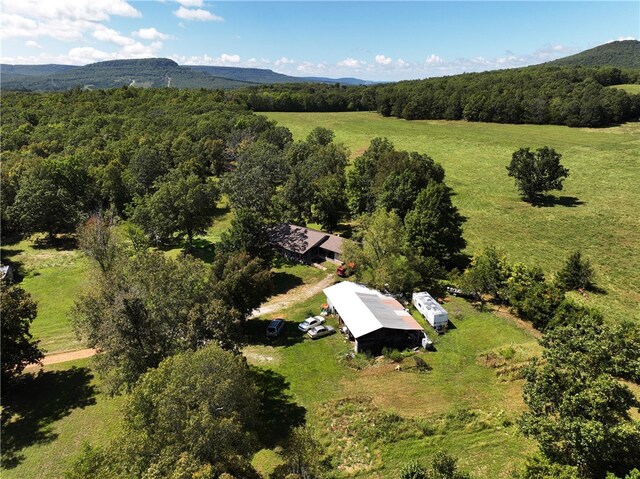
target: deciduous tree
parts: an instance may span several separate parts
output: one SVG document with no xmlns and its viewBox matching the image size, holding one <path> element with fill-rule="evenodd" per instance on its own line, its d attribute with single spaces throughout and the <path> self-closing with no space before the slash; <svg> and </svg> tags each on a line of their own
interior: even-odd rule
<svg viewBox="0 0 640 479">
<path fill-rule="evenodd" d="M 569 175 L 569 170 L 560 164 L 561 155 L 551 148 L 545 146 L 533 152 L 528 148 L 521 148 L 513 153 L 511 162 L 507 169 L 510 176 L 515 178 L 516 184 L 523 197 L 528 201 L 535 202 L 539 197 L 543 193 L 550 190 L 562 190 L 563 186 L 563 180 Z"/>
<path fill-rule="evenodd" d="M 132 221 L 140 225 L 148 235 L 157 240 L 165 240 L 175 234 L 186 236 L 189 248 L 193 245 L 193 237 L 197 234 L 203 234 L 211 224 L 216 212 L 216 204 L 219 194 L 217 189 L 211 181 L 203 180 L 194 174 L 184 175 L 181 171 L 174 170 L 164 178 L 157 186 L 157 191 L 152 195 L 139 199 L 132 216 Z"/>
<path fill-rule="evenodd" d="M 443 183 L 430 181 L 425 189 L 420 192 L 411 211 L 406 215 L 405 222 L 409 244 L 422 256 L 435 258 L 442 264 L 450 264 L 452 259 L 464 249 L 466 243 L 462 235 L 462 226 L 464 219 L 456 207 L 451 202 L 451 190 Z"/>
<path fill-rule="evenodd" d="M 1 344 L 2 383 L 4 387 L 22 373 L 25 367 L 30 364 L 38 363 L 44 356 L 38 345 L 39 341 L 33 340 L 30 331 L 30 326 L 37 314 L 37 306 L 28 293 L 18 286 L 10 286 L 3 281 L 0 284 Z"/>
</svg>

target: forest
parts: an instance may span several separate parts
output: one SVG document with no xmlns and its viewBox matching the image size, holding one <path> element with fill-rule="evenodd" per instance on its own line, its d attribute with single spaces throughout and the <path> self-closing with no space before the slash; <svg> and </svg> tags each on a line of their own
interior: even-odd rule
<svg viewBox="0 0 640 479">
<path fill-rule="evenodd" d="M 621 123 L 637 118 L 640 114 L 640 97 L 609 86 L 640 82 L 640 70 L 622 68 L 542 65 L 515 69 L 466 74 L 369 86 L 348 87 L 335 85 L 275 85 L 236 90 L 226 93 L 229 100 L 241 103 L 256 111 L 290 111 L 315 112 L 376 110 L 384 116 L 392 116 L 409 120 L 424 119 L 464 120 L 471 121 L 518 124 L 552 124 L 576 127 L 598 127 Z"/>
</svg>

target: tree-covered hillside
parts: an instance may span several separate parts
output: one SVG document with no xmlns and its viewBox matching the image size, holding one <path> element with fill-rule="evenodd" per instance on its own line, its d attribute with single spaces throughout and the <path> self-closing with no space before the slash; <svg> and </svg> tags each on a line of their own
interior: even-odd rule
<svg viewBox="0 0 640 479">
<path fill-rule="evenodd" d="M 612 42 L 563 58 L 547 63 L 551 65 L 609 66 L 623 68 L 640 68 L 640 41 L 636 40 L 625 40 Z"/>
<path fill-rule="evenodd" d="M 150 87 L 159 88 L 169 86 L 179 88 L 199 88 L 220 89 L 235 88 L 251 85 L 251 83 L 225 78 L 219 78 L 204 72 L 196 71 L 191 68 L 178 65 L 174 60 L 159 58 L 133 60 L 117 60 L 101 62 L 42 75 L 16 78 L 11 76 L 5 77 L 3 67 L 2 90 L 61 91 L 77 87 L 90 89 L 115 88 L 125 85 L 141 87 Z"/>
</svg>

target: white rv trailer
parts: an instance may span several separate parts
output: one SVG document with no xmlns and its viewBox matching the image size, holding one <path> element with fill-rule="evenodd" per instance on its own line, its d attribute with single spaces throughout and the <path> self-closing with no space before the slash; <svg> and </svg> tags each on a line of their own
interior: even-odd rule
<svg viewBox="0 0 640 479">
<path fill-rule="evenodd" d="M 428 292 L 419 292 L 412 295 L 412 302 L 414 306 L 425 318 L 438 333 L 441 333 L 445 331 L 448 324 L 448 313 Z"/>
</svg>

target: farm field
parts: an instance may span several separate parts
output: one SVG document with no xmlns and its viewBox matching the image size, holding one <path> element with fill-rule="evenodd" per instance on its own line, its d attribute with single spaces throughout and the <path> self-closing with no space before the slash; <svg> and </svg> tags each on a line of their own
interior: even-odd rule
<svg viewBox="0 0 640 479">
<path fill-rule="evenodd" d="M 395 370 L 395 364 L 387 360 L 362 360 L 359 371 L 343 359 L 353 347 L 339 333 L 313 342 L 296 330 L 297 322 L 318 311 L 325 295 L 319 295 L 277 314 L 287 319 L 287 335 L 271 344 L 261 339 L 243 350 L 250 364 L 274 373 L 287 383 L 293 401 L 304 408 L 306 419 L 333 454 L 332 467 L 352 477 L 393 478 L 401 466 L 411 460 L 429 461 L 439 450 L 446 450 L 459 457 L 461 467 L 479 477 L 508 477 L 509 473 L 534 446 L 518 432 L 514 422 L 524 407 L 521 396 L 521 380 L 499 374 L 504 371 L 491 365 L 485 359 L 508 349 L 512 367 L 539 351 L 537 342 L 530 334 L 493 314 L 477 312 L 462 300 L 454 299 L 448 306 L 454 317 L 455 329 L 436 339 L 436 351 L 419 354 L 433 369 L 425 374 L 412 371 L 413 358 L 405 358 L 400 372 Z M 254 464 L 266 476 L 278 462 L 275 453 L 263 449 L 254 460 Z M 256 339 L 262 333 L 269 319 L 255 320 Z M 329 324 L 337 325 L 331 318 Z"/>
<path fill-rule="evenodd" d="M 640 94 L 640 84 L 620 84 L 622 85 L 617 85 L 611 87 L 621 89 L 630 93 L 636 94 Z"/>
<path fill-rule="evenodd" d="M 571 252 L 579 249 L 594 265 L 597 283 L 606 294 L 589 293 L 588 298 L 576 295 L 575 299 L 597 307 L 613 320 L 632 319 L 640 321 L 640 235 L 640 190 L 637 186 L 640 173 L 640 123 L 629 123 L 614 127 L 594 129 L 544 125 L 510 125 L 453 121 L 410 121 L 383 117 L 374 112 L 326 113 L 270 113 L 265 115 L 289 128 L 297 139 L 302 139 L 316 126 L 333 129 L 337 140 L 349 148 L 353 157 L 363 153 L 373 137 L 388 137 L 399 149 L 427 153 L 445 167 L 447 184 L 455 190 L 454 202 L 467 218 L 464 228 L 468 254 L 472 254 L 489 245 L 495 245 L 506 252 L 510 260 L 540 265 L 548 275 L 560 268 Z M 554 193 L 547 206 L 535 207 L 520 200 L 513 179 L 507 176 L 506 167 L 514 150 L 528 146 L 534 148 L 550 145 L 563 155 L 562 163 L 571 171 L 562 191 Z"/>
<path fill-rule="evenodd" d="M 540 349 L 535 338 L 506 320 L 489 313 L 479 313 L 462 300 L 455 299 L 448 304 L 454 326 L 445 336 L 434 337 L 437 351 L 419 354 L 433 369 L 425 374 L 412 371 L 413 358 L 404 358 L 400 373 L 390 361 L 361 358 L 359 362 L 349 363 L 344 360 L 352 347 L 339 333 L 313 342 L 297 330 L 297 323 L 317 311 L 325 299 L 322 293 L 273 315 L 287 318 L 287 335 L 273 342 L 267 340 L 263 333 L 271 316 L 250 320 L 247 324 L 250 340 L 242 352 L 268 386 L 282 391 L 278 406 L 286 417 L 276 419 L 269 433 L 274 444 L 283 434 L 277 425 L 287 421 L 295 425 L 306 419 L 326 444 L 332 458 L 332 466 L 351 477 L 392 479 L 400 466 L 413 459 L 428 461 L 440 450 L 447 450 L 459 458 L 460 466 L 478 477 L 506 477 L 535 446 L 518 432 L 515 420 L 524 408 L 521 396 L 522 380 L 509 373 L 509 367 L 515 370 Z M 93 377 L 89 358 L 44 368 L 44 373 L 18 392 L 10 403 L 15 405 L 18 416 L 3 432 L 3 451 L 5 461 L 1 476 L 49 479 L 59 477 L 85 441 L 93 445 L 105 444 L 117 434 L 123 396 L 112 398 L 101 393 L 99 376 Z M 266 479 L 280 461 L 273 449 L 263 449 L 255 456 L 254 464 Z M 356 432 L 349 424 L 360 424 Z"/>
</svg>

